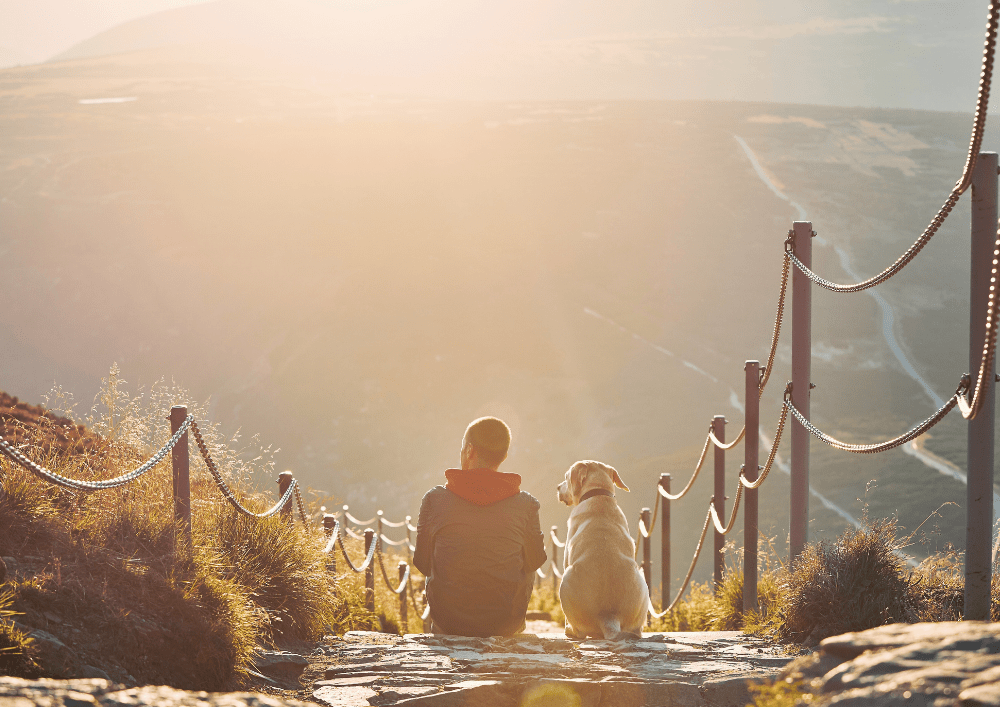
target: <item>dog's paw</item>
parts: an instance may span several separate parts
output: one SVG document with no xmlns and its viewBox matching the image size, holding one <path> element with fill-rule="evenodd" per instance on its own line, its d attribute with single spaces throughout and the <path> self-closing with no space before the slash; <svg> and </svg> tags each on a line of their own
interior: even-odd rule
<svg viewBox="0 0 1000 707">
<path fill-rule="evenodd" d="M 567 621 L 565 628 L 565 635 L 569 638 L 575 640 L 583 640 L 586 638 L 586 634 L 578 631 L 571 625 Z"/>
</svg>

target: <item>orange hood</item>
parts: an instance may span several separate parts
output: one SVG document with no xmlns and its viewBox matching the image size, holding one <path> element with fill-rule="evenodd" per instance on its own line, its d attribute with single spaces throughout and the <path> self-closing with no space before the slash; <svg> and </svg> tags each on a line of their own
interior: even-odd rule
<svg viewBox="0 0 1000 707">
<path fill-rule="evenodd" d="M 448 469 L 445 473 L 447 480 L 446 488 L 462 498 L 480 506 L 485 506 L 503 500 L 519 493 L 521 479 L 520 475 L 482 468 L 466 470 L 458 469 Z"/>
</svg>

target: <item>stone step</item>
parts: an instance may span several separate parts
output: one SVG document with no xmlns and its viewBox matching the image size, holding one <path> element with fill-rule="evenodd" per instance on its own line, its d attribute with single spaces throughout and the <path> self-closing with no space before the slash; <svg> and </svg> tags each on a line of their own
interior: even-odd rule
<svg viewBox="0 0 1000 707">
<path fill-rule="evenodd" d="M 669 706 L 682 707 L 743 707 L 750 699 L 747 684 L 771 679 L 792 659 L 781 647 L 737 632 L 653 633 L 628 641 L 570 640 L 562 633 L 523 634 L 509 638 L 475 638 L 422 634 L 399 637 L 367 632 L 350 632 L 342 638 L 328 636 L 310 659 L 312 698 L 328 707 L 476 707 L 618 707 Z"/>
</svg>

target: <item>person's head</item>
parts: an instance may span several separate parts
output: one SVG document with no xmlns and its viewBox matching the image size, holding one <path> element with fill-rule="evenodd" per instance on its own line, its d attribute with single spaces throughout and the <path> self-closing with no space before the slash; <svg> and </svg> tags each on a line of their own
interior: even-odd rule
<svg viewBox="0 0 1000 707">
<path fill-rule="evenodd" d="M 496 470 L 502 462 L 506 459 L 511 440 L 511 434 L 507 425 L 496 417 L 482 417 L 472 422 L 468 427 L 463 438 L 461 454 L 461 469 L 487 468 Z"/>
</svg>

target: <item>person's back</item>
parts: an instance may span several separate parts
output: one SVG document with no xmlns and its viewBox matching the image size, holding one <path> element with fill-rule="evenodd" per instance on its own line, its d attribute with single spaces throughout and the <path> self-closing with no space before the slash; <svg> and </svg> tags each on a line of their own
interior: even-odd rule
<svg viewBox="0 0 1000 707">
<path fill-rule="evenodd" d="M 511 635 L 523 629 L 525 613 L 532 589 L 535 571 L 547 560 L 538 516 L 539 502 L 528 493 L 519 491 L 520 476 L 496 470 L 506 456 L 510 433 L 504 424 L 494 418 L 483 418 L 471 424 L 463 441 L 462 469 L 450 469 L 445 473 L 449 484 L 432 488 L 422 499 L 413 564 L 427 576 L 427 594 L 435 629 L 447 633 L 476 636 Z M 501 439 L 495 440 L 490 437 L 491 430 Z"/>
</svg>

